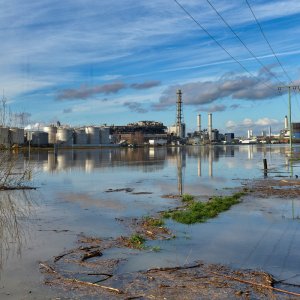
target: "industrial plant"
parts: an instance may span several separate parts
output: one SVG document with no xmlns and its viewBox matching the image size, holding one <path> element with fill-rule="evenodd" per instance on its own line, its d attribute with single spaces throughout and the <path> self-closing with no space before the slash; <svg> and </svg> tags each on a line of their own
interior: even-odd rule
<svg viewBox="0 0 300 300">
<path fill-rule="evenodd" d="M 255 136 L 252 129 L 248 129 L 246 137 L 235 137 L 234 132 L 229 132 L 221 134 L 218 129 L 213 127 L 213 117 L 212 113 L 207 113 L 207 127 L 203 129 L 201 113 L 195 117 L 196 131 L 186 134 L 186 124 L 184 123 L 182 90 L 178 89 L 177 91 L 175 123 L 171 126 L 167 127 L 163 123 L 154 121 L 141 121 L 121 126 L 112 125 L 73 127 L 66 125 L 61 125 L 60 122 L 46 126 L 38 130 L 32 130 L 14 127 L 0 127 L 0 147 L 5 148 L 18 147 L 22 146 L 43 147 L 59 146 L 62 147 L 93 147 L 116 146 L 127 146 L 131 147 L 142 146 L 183 145 L 230 144 L 280 143 L 288 143 L 291 135 L 293 142 L 300 142 L 300 123 L 289 123 L 287 116 L 285 116 L 284 123 L 284 128 L 276 135 L 271 133 L 271 128 L 269 128 L 269 132 L 263 131 L 261 135 Z"/>
</svg>

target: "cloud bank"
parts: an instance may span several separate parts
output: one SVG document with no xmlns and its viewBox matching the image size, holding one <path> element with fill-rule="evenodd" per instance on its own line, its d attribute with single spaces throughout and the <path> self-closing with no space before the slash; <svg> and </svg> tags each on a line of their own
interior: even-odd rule
<svg viewBox="0 0 300 300">
<path fill-rule="evenodd" d="M 65 89 L 60 91 L 57 96 L 56 99 L 61 101 L 66 100 L 85 100 L 90 98 L 96 95 L 102 94 L 104 95 L 115 94 L 123 90 L 128 88 L 132 88 L 138 90 L 143 90 L 152 88 L 161 85 L 160 81 L 153 80 L 147 81 L 140 83 L 134 83 L 128 86 L 128 85 L 122 82 L 118 82 L 107 84 L 91 86 L 83 85 L 78 88 Z"/>
<path fill-rule="evenodd" d="M 200 81 L 188 83 L 182 85 L 172 86 L 168 87 L 162 94 L 158 103 L 154 105 L 154 109 L 158 110 L 162 110 L 171 104 L 175 103 L 177 89 L 181 89 L 183 94 L 183 101 L 185 105 L 207 105 L 221 99 L 230 98 L 234 100 L 253 100 L 251 101 L 265 100 L 280 96 L 277 88 L 277 84 L 271 82 L 264 72 L 260 71 L 257 77 L 252 77 L 245 75 L 238 75 L 231 73 L 226 74 L 214 81 Z"/>
</svg>

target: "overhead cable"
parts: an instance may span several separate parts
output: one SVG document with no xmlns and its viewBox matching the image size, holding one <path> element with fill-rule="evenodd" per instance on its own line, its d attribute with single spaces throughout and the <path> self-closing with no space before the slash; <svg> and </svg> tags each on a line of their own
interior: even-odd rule
<svg viewBox="0 0 300 300">
<path fill-rule="evenodd" d="M 199 22 L 182 6 L 177 0 L 173 0 L 185 13 L 187 15 L 197 24 L 197 26 L 201 28 L 218 46 L 230 56 L 232 60 L 233 60 L 240 65 L 240 67 L 248 73 L 251 77 L 255 78 L 258 82 L 263 84 L 270 89 L 274 91 L 275 89 L 271 86 L 265 82 L 261 81 L 257 76 L 252 73 L 238 60 L 221 44 L 210 34 L 206 28 L 202 26 L 200 22 Z"/>
<path fill-rule="evenodd" d="M 258 20 L 253 10 L 248 1 L 249 0 L 245 0 L 256 22 L 265 40 L 273 54 L 281 68 L 290 82 L 291 83 L 293 81 L 286 71 L 285 69 L 278 58 L 278 57 L 275 52 L 267 38 L 263 30 L 261 25 Z"/>
<path fill-rule="evenodd" d="M 206 0 L 215 12 L 221 19 L 224 23 L 236 37 L 246 49 L 250 54 L 263 68 L 265 70 L 281 84 L 283 84 L 281 80 L 279 80 L 279 78 L 267 68 L 255 54 L 243 41 L 239 36 L 233 29 L 230 25 L 219 12 L 212 3 L 208 0 Z"/>
</svg>

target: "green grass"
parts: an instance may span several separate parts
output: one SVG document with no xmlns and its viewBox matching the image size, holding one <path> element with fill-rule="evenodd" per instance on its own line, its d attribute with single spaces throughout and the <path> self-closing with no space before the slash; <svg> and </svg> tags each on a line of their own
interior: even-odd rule
<svg viewBox="0 0 300 300">
<path fill-rule="evenodd" d="M 144 244 L 146 240 L 145 238 L 138 234 L 134 234 L 130 237 L 129 241 L 132 247 L 138 249 L 143 249 L 145 247 Z"/>
<path fill-rule="evenodd" d="M 183 209 L 167 212 L 162 215 L 166 218 L 171 218 L 176 221 L 180 223 L 187 224 L 191 224 L 205 222 L 209 219 L 218 216 L 222 212 L 228 210 L 231 206 L 240 202 L 240 198 L 246 194 L 243 192 L 233 194 L 232 196 L 216 196 L 212 198 L 207 202 L 197 202 L 193 200 L 189 200 L 187 206 Z"/>
<path fill-rule="evenodd" d="M 163 219 L 161 219 L 150 217 L 148 217 L 148 216 L 144 218 L 145 220 L 146 225 L 156 227 L 162 227 L 165 223 Z"/>
<path fill-rule="evenodd" d="M 189 194 L 183 194 L 182 197 L 182 201 L 185 202 L 189 202 L 194 201 L 194 196 L 193 196 Z"/>
</svg>

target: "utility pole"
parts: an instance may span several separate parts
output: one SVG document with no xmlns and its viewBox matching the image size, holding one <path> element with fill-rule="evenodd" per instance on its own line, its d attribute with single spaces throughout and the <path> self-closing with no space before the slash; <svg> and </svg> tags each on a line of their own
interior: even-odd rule
<svg viewBox="0 0 300 300">
<path fill-rule="evenodd" d="M 292 137 L 293 133 L 292 130 L 291 113 L 291 89 L 296 90 L 296 89 L 300 90 L 300 86 L 298 85 L 287 85 L 285 86 L 279 86 L 278 89 L 280 92 L 283 89 L 288 89 L 288 105 L 289 115 L 288 119 L 289 123 L 289 129 L 290 133 L 289 137 L 290 151 L 292 151 Z"/>
</svg>

